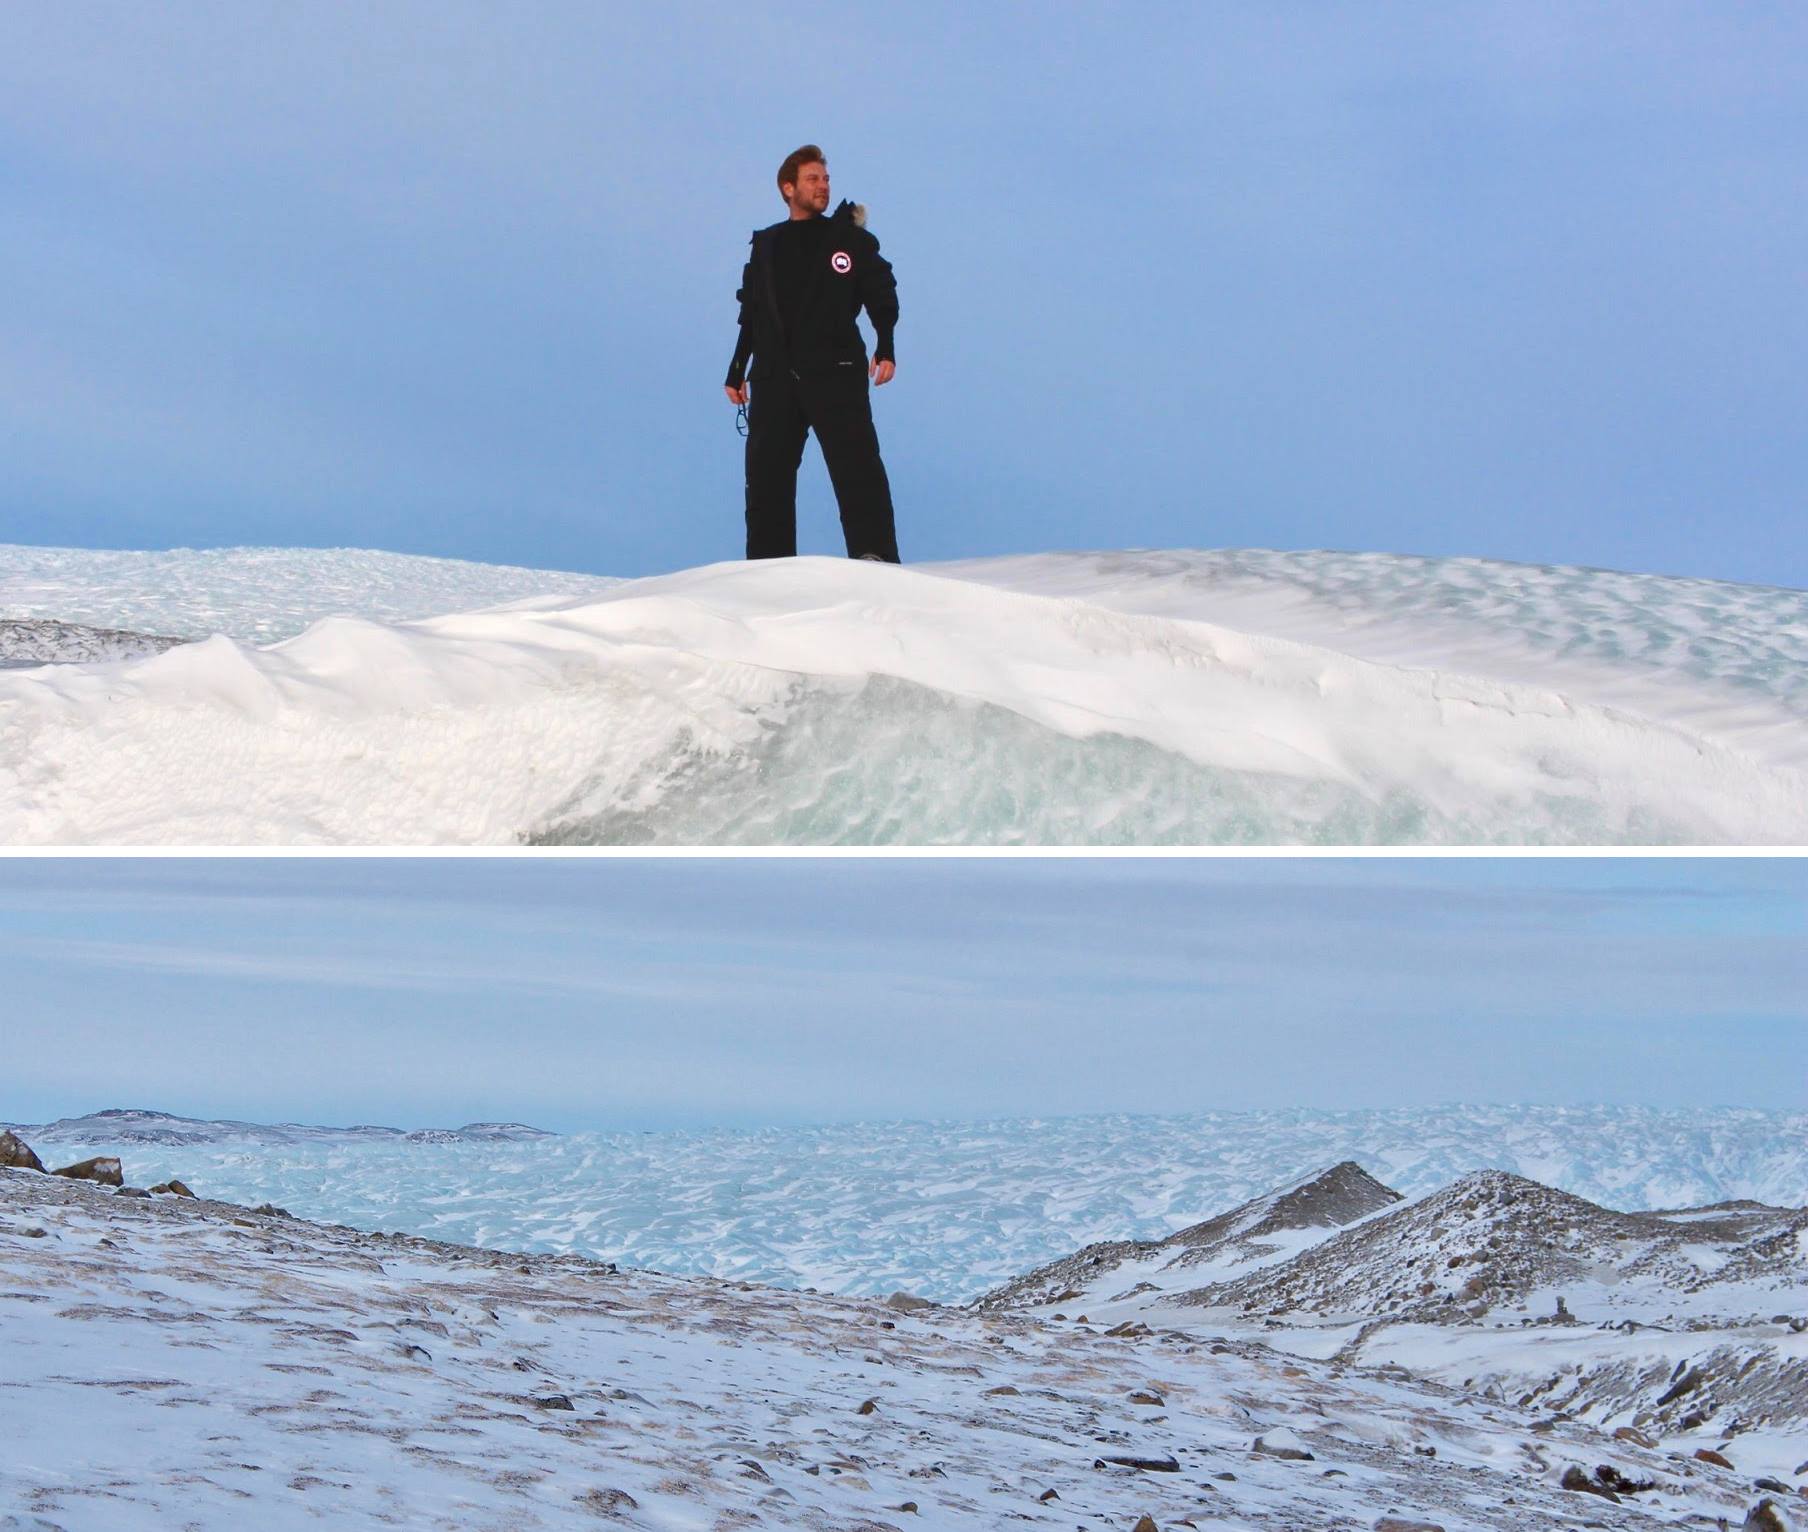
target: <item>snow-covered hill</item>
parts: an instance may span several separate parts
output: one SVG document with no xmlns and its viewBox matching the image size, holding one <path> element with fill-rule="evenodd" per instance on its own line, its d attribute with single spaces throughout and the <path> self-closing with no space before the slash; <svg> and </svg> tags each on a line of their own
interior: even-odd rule
<svg viewBox="0 0 1808 1532">
<path fill-rule="evenodd" d="M 1723 1467 L 1388 1373 L 1285 1356 L 1254 1342 L 1201 1340 L 1170 1331 L 1104 1335 L 1094 1326 L 805 1294 L 370 1234 L 181 1197 L 132 1197 L 24 1171 L 0 1169 L 0 1524 L 20 1532 L 374 1526 L 536 1530 L 598 1524 L 647 1529 L 809 1527 L 829 1532 L 903 1532 L 907 1528 L 1359 1528 L 1534 1532 L 1579 1524 L 1631 1529 L 1738 1522 L 1763 1501 L 1796 1503 L 1787 1488 L 1759 1488 L 1750 1464 Z M 1620 1486 L 1617 1500 L 1563 1485 Z"/>
<path fill-rule="evenodd" d="M 1344 1164 L 1156 1244 L 1098 1244 L 1028 1273 L 977 1301 L 979 1311 L 1076 1316 L 1104 1326 L 1157 1325 L 1258 1337 L 1278 1349 L 1350 1363 L 1393 1364 L 1446 1384 L 1647 1435 L 1677 1449 L 1741 1450 L 1776 1473 L 1792 1470 L 1808 1425 L 1808 1210 L 1747 1203 L 1673 1211 L 1617 1212 L 1503 1171 L 1480 1171 L 1417 1201 L 1403 1202 L 1353 1164 Z"/>
<path fill-rule="evenodd" d="M 977 1301 L 983 1311 L 1046 1308 L 1072 1303 L 1088 1309 L 1153 1293 L 1187 1293 L 1271 1265 L 1323 1241 L 1334 1230 L 1400 1201 L 1400 1194 L 1376 1180 L 1352 1160 L 1299 1180 L 1157 1241 L 1101 1241 L 1018 1277 Z"/>
<path fill-rule="evenodd" d="M 144 660 L 0 673 L 0 839 L 14 842 L 595 843 L 1802 843 L 1808 830 L 1808 593 L 1674 578 L 1378 555 L 1254 552 L 1066 554 L 899 568 L 825 559 L 724 564 L 633 582 L 305 549 L 144 556 L 0 549 L 0 613 L 204 639 Z"/>
</svg>

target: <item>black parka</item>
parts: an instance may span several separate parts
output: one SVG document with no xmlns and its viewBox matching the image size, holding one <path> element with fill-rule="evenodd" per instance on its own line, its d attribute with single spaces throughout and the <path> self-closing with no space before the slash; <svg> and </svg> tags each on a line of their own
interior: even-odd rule
<svg viewBox="0 0 1808 1532">
<path fill-rule="evenodd" d="M 879 242 L 861 223 L 862 211 L 844 201 L 832 216 L 819 221 L 828 227 L 820 241 L 821 251 L 803 275 L 794 334 L 789 333 L 781 315 L 774 256 L 776 241 L 789 220 L 755 232 L 737 298 L 740 302 L 740 334 L 726 382 L 737 389 L 749 374 L 756 380 L 782 370 L 819 371 L 854 363 L 865 366 L 868 353 L 855 320 L 863 307 L 875 329 L 874 357 L 882 361 L 894 360 L 893 333 L 899 310 L 892 266 L 879 254 Z"/>
</svg>

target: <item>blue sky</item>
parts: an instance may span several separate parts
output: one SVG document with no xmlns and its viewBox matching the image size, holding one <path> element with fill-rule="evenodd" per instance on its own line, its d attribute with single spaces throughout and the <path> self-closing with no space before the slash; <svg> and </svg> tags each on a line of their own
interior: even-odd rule
<svg viewBox="0 0 1808 1532">
<path fill-rule="evenodd" d="M 1359 1108 L 1461 1101 L 1808 1107 L 1808 867 L 1798 860 L 1582 859 L 1323 860 L 1055 859 L 15 859 L 0 860 L 0 956 L 9 980 L 1 1120 L 32 1121 L 119 1105 L 258 1120 L 376 1121 L 404 1127 L 516 1118 L 563 1130 L 1278 1107 Z"/>
<path fill-rule="evenodd" d="M 900 377 L 874 399 L 908 559 L 1118 546 L 1329 547 L 1567 562 L 1808 586 L 1801 251 L 1808 246 L 1808 10 L 1789 4 L 954 5 L 493 4 L 400 0 L 380 6 L 100 3 L 0 11 L 0 541 L 82 546 L 353 545 L 633 575 L 739 554 L 740 444 L 721 393 L 746 232 L 780 215 L 772 171 L 799 141 L 827 147 L 837 192 L 864 200 L 901 280 Z M 839 551 L 831 497 L 812 447 L 801 500 L 804 551 Z"/>
</svg>

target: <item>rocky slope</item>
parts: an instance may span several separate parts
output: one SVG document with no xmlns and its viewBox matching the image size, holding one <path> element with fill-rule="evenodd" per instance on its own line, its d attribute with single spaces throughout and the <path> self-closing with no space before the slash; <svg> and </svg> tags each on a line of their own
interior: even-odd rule
<svg viewBox="0 0 1808 1532">
<path fill-rule="evenodd" d="M 332 1525 L 535 1529 L 580 1526 L 846 1529 L 850 1532 L 1016 1525 L 1054 1529 L 1530 1529 L 1738 1524 L 1763 1500 L 1789 1496 L 1756 1488 L 1751 1471 L 1664 1454 L 1574 1422 L 1535 1420 L 1514 1406 L 1339 1363 L 1292 1358 L 1251 1341 L 1210 1341 L 1173 1330 L 1100 1334 L 1098 1327 L 660 1276 L 569 1256 L 530 1257 L 310 1223 L 213 1201 L 137 1196 L 22 1170 L 0 1170 L 0 1500 L 0 1525 L 52 1532 L 105 1525 L 280 1529 Z"/>
<path fill-rule="evenodd" d="M 1645 1212 L 1618 1212 L 1504 1171 L 1473 1174 L 1430 1196 L 1364 1213 L 1377 1194 L 1355 1201 L 1346 1228 L 1284 1226 L 1254 1258 L 1221 1235 L 1198 1246 L 1208 1259 L 1190 1273 L 1168 1249 L 1175 1243 L 1092 1246 L 987 1295 L 980 1308 L 1048 1313 L 1061 1305 L 1104 1324 L 1157 1323 L 1263 1337 L 1278 1348 L 1355 1363 L 1395 1366 L 1524 1407 L 1630 1429 L 1684 1448 L 1725 1451 L 1736 1440 L 1778 1473 L 1796 1466 L 1791 1437 L 1808 1429 L 1808 1211 L 1742 1201 L 1714 1207 Z M 1194 1228 L 1233 1229 L 1267 1198 Z M 1352 1166 L 1325 1173 L 1352 1183 Z"/>
<path fill-rule="evenodd" d="M 1383 1185 L 1351 1160 L 1246 1202 L 1222 1214 L 1187 1227 L 1160 1241 L 1117 1241 L 1096 1243 L 1015 1279 L 976 1301 L 983 1312 L 1063 1303 L 1090 1304 L 1121 1301 L 1145 1293 L 1184 1291 L 1280 1261 L 1337 1229 L 1401 1201 L 1400 1194 Z"/>
</svg>

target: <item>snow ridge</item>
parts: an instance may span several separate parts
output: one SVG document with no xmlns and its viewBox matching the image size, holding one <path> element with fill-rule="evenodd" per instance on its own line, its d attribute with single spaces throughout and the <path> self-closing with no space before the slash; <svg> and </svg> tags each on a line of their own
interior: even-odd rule
<svg viewBox="0 0 1808 1532">
<path fill-rule="evenodd" d="M 14 842 L 505 843 L 1797 843 L 1808 840 L 1808 603 L 1804 593 L 1582 570 L 1322 553 L 1069 554 L 896 568 L 826 558 L 723 564 L 633 582 L 306 550 L 112 557 L 162 560 L 181 599 L 134 596 L 101 556 L 14 549 L 0 591 L 6 610 L 185 636 L 212 625 L 216 635 L 145 660 L 0 674 L 0 837 Z"/>
</svg>

